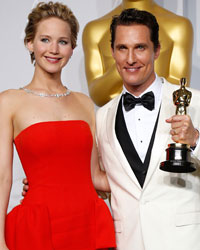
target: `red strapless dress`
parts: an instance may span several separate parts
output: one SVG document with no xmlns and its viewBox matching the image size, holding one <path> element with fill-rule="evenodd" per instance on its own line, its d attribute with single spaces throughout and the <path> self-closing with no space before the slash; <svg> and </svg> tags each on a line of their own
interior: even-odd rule
<svg viewBox="0 0 200 250">
<path fill-rule="evenodd" d="M 29 182 L 29 190 L 21 205 L 16 206 L 7 216 L 6 221 L 6 240 L 9 250 L 93 250 L 111 247 L 115 247 L 115 239 L 113 221 L 109 209 L 103 200 L 99 198 L 92 184 L 90 166 L 92 145 L 93 141 L 89 125 L 83 121 L 52 121 L 36 123 L 23 130 L 15 139 L 15 145 L 25 172 Z"/>
</svg>

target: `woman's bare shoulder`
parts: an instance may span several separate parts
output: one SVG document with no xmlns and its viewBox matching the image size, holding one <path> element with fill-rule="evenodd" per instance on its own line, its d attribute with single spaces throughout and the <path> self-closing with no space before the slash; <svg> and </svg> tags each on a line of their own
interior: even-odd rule
<svg viewBox="0 0 200 250">
<path fill-rule="evenodd" d="M 75 101 L 77 106 L 79 110 L 80 111 L 78 111 L 81 116 L 83 120 L 87 121 L 90 126 L 92 130 L 94 130 L 95 124 L 95 107 L 93 102 L 91 98 L 84 94 L 79 92 L 73 92 L 74 101 Z"/>
<path fill-rule="evenodd" d="M 8 89 L 0 92 L 0 97 L 5 98 L 12 98 L 10 97 L 14 98 L 12 97 L 17 96 L 21 94 L 22 94 L 22 93 L 21 89 Z"/>
<path fill-rule="evenodd" d="M 78 101 L 82 103 L 82 105 L 87 106 L 93 108 L 94 106 L 94 104 L 91 98 L 85 94 L 84 94 L 80 92 L 72 92 L 72 94 L 77 100 Z"/>
<path fill-rule="evenodd" d="M 14 105 L 15 106 L 19 101 L 20 103 L 21 98 L 23 95 L 22 91 L 18 89 L 7 89 L 9 90 L 5 90 L 1 92 L 0 93 L 0 105 L 1 107 L 6 106 L 4 107 L 9 107 Z"/>
</svg>

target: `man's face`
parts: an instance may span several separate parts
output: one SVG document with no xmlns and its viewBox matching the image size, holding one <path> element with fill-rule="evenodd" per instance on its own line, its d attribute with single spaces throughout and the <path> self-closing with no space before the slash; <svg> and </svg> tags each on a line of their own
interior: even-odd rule
<svg viewBox="0 0 200 250">
<path fill-rule="evenodd" d="M 155 59 L 159 56 L 160 47 L 155 50 L 152 42 L 150 39 L 150 31 L 148 27 L 144 25 L 136 24 L 128 26 L 121 25 L 117 26 L 114 45 L 114 49 L 112 49 L 112 54 L 115 60 L 118 71 L 122 78 L 124 84 L 128 91 L 129 91 L 135 95 L 139 95 L 146 89 L 150 86 L 155 79 L 154 64 Z"/>
</svg>

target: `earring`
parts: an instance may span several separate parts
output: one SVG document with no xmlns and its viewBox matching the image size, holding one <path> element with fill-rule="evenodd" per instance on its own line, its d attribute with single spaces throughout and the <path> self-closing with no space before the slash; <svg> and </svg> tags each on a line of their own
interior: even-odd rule
<svg viewBox="0 0 200 250">
<path fill-rule="evenodd" d="M 35 60 L 34 52 L 33 51 L 29 51 L 29 52 L 31 59 L 32 64 Z"/>
</svg>

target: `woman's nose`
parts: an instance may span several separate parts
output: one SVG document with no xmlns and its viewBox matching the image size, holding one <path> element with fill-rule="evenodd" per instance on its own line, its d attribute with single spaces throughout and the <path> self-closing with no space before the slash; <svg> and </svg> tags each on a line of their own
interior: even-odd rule
<svg viewBox="0 0 200 250">
<path fill-rule="evenodd" d="M 52 42 L 51 46 L 50 47 L 50 52 L 54 54 L 57 54 L 59 51 L 58 44 L 56 42 Z"/>
</svg>

